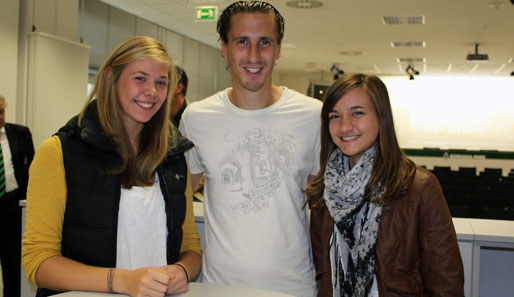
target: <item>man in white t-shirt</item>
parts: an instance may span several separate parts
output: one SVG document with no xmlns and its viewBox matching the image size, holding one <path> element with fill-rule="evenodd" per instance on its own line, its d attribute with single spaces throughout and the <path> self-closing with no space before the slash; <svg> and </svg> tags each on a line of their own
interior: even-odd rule
<svg viewBox="0 0 514 297">
<path fill-rule="evenodd" d="M 296 296 L 312 297 L 316 295 L 315 273 L 310 253 L 309 224 L 303 191 L 309 178 L 319 171 L 319 135 L 321 102 L 284 87 L 272 85 L 272 71 L 280 54 L 284 23 L 281 14 L 268 3 L 256 1 L 241 1 L 229 5 L 218 19 L 217 29 L 221 39 L 222 51 L 231 72 L 232 87 L 217 93 L 203 100 L 191 103 L 184 113 L 180 128 L 181 132 L 195 144 L 194 148 L 186 153 L 194 187 L 205 172 L 204 203 L 205 227 L 205 242 L 203 262 L 203 281 L 258 288 L 281 292 Z"/>
</svg>

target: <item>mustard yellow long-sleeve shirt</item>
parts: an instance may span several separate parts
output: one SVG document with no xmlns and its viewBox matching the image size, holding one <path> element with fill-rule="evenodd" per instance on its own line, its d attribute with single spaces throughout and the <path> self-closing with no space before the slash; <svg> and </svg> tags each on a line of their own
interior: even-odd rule
<svg viewBox="0 0 514 297">
<path fill-rule="evenodd" d="M 27 194 L 25 233 L 23 237 L 22 260 L 22 265 L 28 280 L 32 283 L 36 284 L 35 274 L 40 264 L 51 256 L 61 255 L 62 226 L 65 212 L 67 190 L 60 138 L 53 136 L 45 141 L 39 146 L 29 170 L 29 181 Z M 186 194 L 186 213 L 185 220 L 182 226 L 183 230 L 183 238 L 180 252 L 193 251 L 201 254 L 200 242 L 194 219 L 193 208 L 193 199 L 190 176 L 188 171 Z"/>
</svg>

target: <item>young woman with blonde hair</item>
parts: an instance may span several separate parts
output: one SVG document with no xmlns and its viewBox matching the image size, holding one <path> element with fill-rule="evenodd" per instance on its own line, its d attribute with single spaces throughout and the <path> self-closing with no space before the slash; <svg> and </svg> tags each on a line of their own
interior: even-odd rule
<svg viewBox="0 0 514 297">
<path fill-rule="evenodd" d="M 98 71 L 93 91 L 82 112 L 73 118 L 53 136 L 41 144 L 32 163 L 27 194 L 27 210 L 26 229 L 23 241 L 23 266 L 28 279 L 39 286 L 37 296 L 48 296 L 60 292 L 74 290 L 123 293 L 132 296 L 159 296 L 182 293 L 187 290 L 187 283 L 199 274 L 201 252 L 192 209 L 192 196 L 189 175 L 183 152 L 193 145 L 174 131 L 169 119 L 170 103 L 176 81 L 173 65 L 164 47 L 156 40 L 149 37 L 137 36 L 128 39 L 115 48 Z"/>
</svg>

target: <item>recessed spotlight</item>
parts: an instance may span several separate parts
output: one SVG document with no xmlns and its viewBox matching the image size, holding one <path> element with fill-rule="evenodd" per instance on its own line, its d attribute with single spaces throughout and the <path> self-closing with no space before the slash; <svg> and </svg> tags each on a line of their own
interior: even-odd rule
<svg viewBox="0 0 514 297">
<path fill-rule="evenodd" d="M 413 67 L 410 63 L 405 70 L 406 72 L 409 76 L 409 80 L 414 80 L 414 75 L 419 75 L 419 71 L 418 71 L 415 69 Z"/>
</svg>

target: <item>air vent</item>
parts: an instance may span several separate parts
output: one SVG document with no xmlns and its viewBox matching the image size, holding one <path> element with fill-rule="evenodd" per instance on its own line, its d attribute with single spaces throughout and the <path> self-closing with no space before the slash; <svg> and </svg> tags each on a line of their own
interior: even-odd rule
<svg viewBox="0 0 514 297">
<path fill-rule="evenodd" d="M 386 16 L 382 17 L 382 19 L 383 23 L 387 25 L 406 24 L 425 24 L 425 18 L 422 14 L 421 16 Z"/>
<path fill-rule="evenodd" d="M 408 47 L 412 48 L 415 47 L 422 48 L 426 47 L 426 42 L 424 41 L 404 41 L 406 42 L 400 41 L 393 41 L 392 40 L 391 45 L 393 48 L 404 47 Z"/>
<path fill-rule="evenodd" d="M 384 24 L 392 25 L 393 24 L 402 24 L 403 22 L 401 18 L 402 17 L 389 16 L 385 16 L 381 18 Z"/>
<path fill-rule="evenodd" d="M 424 63 L 426 60 L 426 58 L 399 58 L 398 56 L 397 61 L 399 63 Z"/>
<path fill-rule="evenodd" d="M 425 24 L 425 20 L 424 16 L 405 16 L 404 19 L 405 23 L 408 24 Z"/>
<path fill-rule="evenodd" d="M 311 9 L 318 8 L 324 5 L 323 4 L 323 3 L 319 1 L 313 0 L 292 0 L 294 1 L 290 1 L 286 2 L 286 5 L 290 7 L 302 9 Z"/>
</svg>

